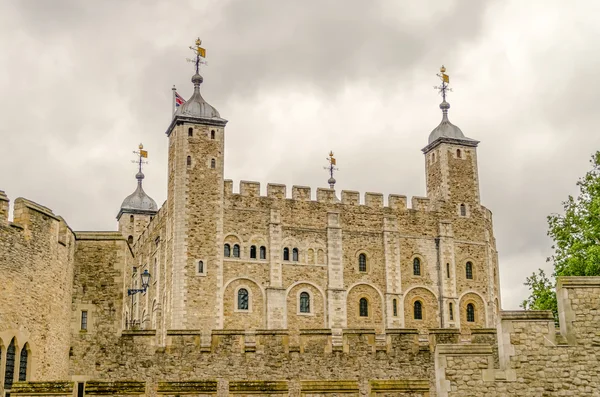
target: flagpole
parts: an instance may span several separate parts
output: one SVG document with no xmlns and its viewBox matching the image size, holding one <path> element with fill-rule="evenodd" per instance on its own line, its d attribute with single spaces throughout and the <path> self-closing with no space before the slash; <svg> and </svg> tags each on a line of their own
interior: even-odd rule
<svg viewBox="0 0 600 397">
<path fill-rule="evenodd" d="M 174 115 L 176 110 L 176 89 L 175 85 L 173 85 L 172 90 L 172 115 Z"/>
</svg>

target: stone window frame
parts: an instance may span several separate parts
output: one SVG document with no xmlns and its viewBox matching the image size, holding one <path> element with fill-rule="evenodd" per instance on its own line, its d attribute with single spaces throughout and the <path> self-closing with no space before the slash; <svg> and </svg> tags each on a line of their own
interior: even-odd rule
<svg viewBox="0 0 600 397">
<path fill-rule="evenodd" d="M 296 309 L 296 314 L 302 316 L 315 316 L 314 305 L 314 295 L 309 288 L 302 288 L 298 290 L 296 300 L 297 304 Z M 307 293 L 309 297 L 309 312 L 301 312 L 300 309 L 300 302 L 301 294 L 303 293 Z"/>
<path fill-rule="evenodd" d="M 372 310 L 369 310 L 370 302 L 370 297 L 366 295 L 360 295 L 358 300 L 357 311 L 357 316 L 360 320 L 361 318 L 366 319 L 370 319 L 372 316 Z M 361 303 L 363 300 L 363 298 L 366 302 L 367 315 L 365 316 L 361 315 Z"/>
<path fill-rule="evenodd" d="M 449 321 L 455 321 L 454 318 L 454 307 L 453 302 L 449 302 L 448 308 L 449 312 Z"/>
<path fill-rule="evenodd" d="M 392 301 L 392 317 L 397 317 L 399 316 L 398 309 L 398 300 L 397 298 L 393 298 Z"/>
<path fill-rule="evenodd" d="M 358 250 L 355 254 L 355 270 L 357 274 L 371 274 L 370 257 L 371 257 L 370 253 L 366 250 L 360 249 L 362 250 Z M 360 258 L 361 254 L 365 256 L 365 260 L 366 270 L 361 272 L 360 267 Z"/>
<path fill-rule="evenodd" d="M 242 284 L 235 288 L 234 293 L 234 312 L 237 313 L 248 313 L 246 314 L 252 313 L 253 309 L 252 300 L 252 289 L 246 284 Z M 238 306 L 239 301 L 238 298 L 238 294 L 241 289 L 245 289 L 248 293 L 248 309 L 239 309 Z"/>
<path fill-rule="evenodd" d="M 470 258 L 468 258 L 464 260 L 464 268 L 463 266 L 465 280 L 470 281 L 475 281 L 476 279 L 476 270 L 475 261 Z M 467 277 L 467 264 L 470 263 L 471 265 L 471 272 L 470 272 L 472 277 L 470 278 Z"/>
<path fill-rule="evenodd" d="M 196 273 L 197 276 L 203 276 L 201 277 L 207 276 L 207 262 L 205 259 L 201 258 L 197 258 L 194 262 Z M 200 272 L 199 269 L 199 262 L 203 262 L 203 272 Z"/>
<path fill-rule="evenodd" d="M 469 218 L 471 214 L 470 211 L 470 206 L 466 203 L 458 203 L 456 209 L 457 207 L 457 215 L 462 218 Z M 461 211 L 461 206 L 464 206 L 465 212 L 464 216 Z"/>
<path fill-rule="evenodd" d="M 465 307 L 465 314 L 466 322 L 471 323 L 476 323 L 476 307 L 475 303 L 468 301 L 468 302 Z M 471 314 L 472 316 L 472 320 L 469 320 L 470 316 Z M 470 313 L 469 307 L 470 308 L 472 308 L 472 312 Z"/>
<path fill-rule="evenodd" d="M 410 273 L 412 277 L 420 277 L 418 278 L 424 277 L 425 262 L 422 255 L 420 254 L 413 254 L 411 257 L 410 261 L 411 271 Z M 418 258 L 420 263 L 419 268 L 420 272 L 418 275 L 414 274 L 414 260 Z"/>
<path fill-rule="evenodd" d="M 425 321 L 426 319 L 426 312 L 423 298 L 417 296 L 411 301 L 412 311 L 413 316 L 412 320 L 417 321 Z M 418 302 L 420 306 L 420 318 L 416 318 L 415 304 Z"/>
</svg>

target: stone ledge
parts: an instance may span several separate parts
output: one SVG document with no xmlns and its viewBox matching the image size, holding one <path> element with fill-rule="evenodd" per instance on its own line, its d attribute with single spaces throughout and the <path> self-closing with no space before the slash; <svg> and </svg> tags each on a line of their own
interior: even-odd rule
<svg viewBox="0 0 600 397">
<path fill-rule="evenodd" d="M 300 335 L 331 335 L 332 333 L 331 329 L 300 329 L 299 332 Z"/>
<path fill-rule="evenodd" d="M 403 392 L 426 391 L 430 390 L 429 380 L 425 379 L 407 379 L 405 380 L 371 380 L 370 383 L 371 387 L 371 391 L 378 392 Z"/>
<path fill-rule="evenodd" d="M 202 331 L 200 330 L 167 330 L 167 336 L 183 336 L 198 335 L 202 335 Z"/>
<path fill-rule="evenodd" d="M 103 231 L 77 231 L 73 232 L 75 236 L 76 240 L 121 240 L 126 241 L 125 237 L 119 232 Z"/>
<path fill-rule="evenodd" d="M 287 394 L 288 390 L 287 381 L 229 381 L 229 392 L 235 394 L 235 393 L 242 394 L 276 394 L 283 393 Z"/>
<path fill-rule="evenodd" d="M 419 330 L 418 329 L 410 328 L 403 328 L 401 329 L 385 329 L 385 334 L 393 335 L 402 334 L 415 334 L 415 335 L 419 334 Z"/>
<path fill-rule="evenodd" d="M 144 336 L 155 336 L 156 334 L 156 330 L 123 330 L 121 336 L 123 337 Z"/>
<path fill-rule="evenodd" d="M 557 285 L 556 289 L 565 288 L 591 288 L 596 287 L 600 288 L 600 277 L 582 277 L 571 276 L 567 277 L 557 277 Z"/>
<path fill-rule="evenodd" d="M 33 396 L 34 395 L 58 395 L 73 394 L 74 382 L 58 381 L 54 382 L 15 382 L 11 389 L 11 395 Z"/>
<path fill-rule="evenodd" d="M 255 330 L 255 335 L 289 335 L 289 331 L 286 329 L 259 329 Z"/>
<path fill-rule="evenodd" d="M 232 329 L 226 330 L 222 329 L 224 330 L 212 330 L 212 335 L 246 335 L 246 331 L 242 329 Z"/>
<path fill-rule="evenodd" d="M 341 393 L 345 393 L 358 392 L 359 390 L 358 381 L 346 380 L 341 380 L 337 381 L 301 381 L 301 392 L 306 393 L 328 393 L 332 392 Z"/>
<path fill-rule="evenodd" d="M 436 347 L 436 354 L 457 355 L 490 355 L 493 353 L 492 346 L 487 344 L 438 344 Z"/>
<path fill-rule="evenodd" d="M 528 321 L 555 320 L 551 311 L 527 311 L 524 310 L 520 311 L 500 311 L 500 317 L 502 321 Z"/>
<path fill-rule="evenodd" d="M 85 395 L 107 395 L 111 396 L 126 395 L 136 395 L 145 394 L 145 382 L 131 381 L 117 381 L 113 382 L 91 381 L 87 381 L 85 388 Z"/>
<path fill-rule="evenodd" d="M 457 328 L 432 328 L 427 330 L 430 335 L 443 334 L 460 334 L 460 330 Z"/>
<path fill-rule="evenodd" d="M 497 329 L 493 328 L 474 328 L 470 330 L 470 331 L 472 335 L 489 334 L 497 334 Z"/>
<path fill-rule="evenodd" d="M 353 328 L 347 328 L 342 330 L 343 335 L 356 334 L 370 334 L 375 335 L 376 333 L 375 329 L 371 329 Z"/>
<path fill-rule="evenodd" d="M 193 381 L 171 382 L 158 382 L 158 393 L 165 394 L 194 394 L 217 393 L 217 381 L 213 380 L 207 380 L 205 381 Z"/>
</svg>

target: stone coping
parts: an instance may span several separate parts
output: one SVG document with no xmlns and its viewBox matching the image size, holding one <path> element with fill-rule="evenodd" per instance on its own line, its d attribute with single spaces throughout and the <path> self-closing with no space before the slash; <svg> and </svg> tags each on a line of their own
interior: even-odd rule
<svg viewBox="0 0 600 397">
<path fill-rule="evenodd" d="M 158 393 L 165 394 L 194 394 L 217 393 L 217 380 L 204 380 L 202 381 L 190 381 L 168 382 L 158 382 Z"/>
<path fill-rule="evenodd" d="M 122 332 L 122 336 L 155 336 L 156 334 L 156 330 L 123 330 Z"/>
<path fill-rule="evenodd" d="M 557 289 L 564 288 L 587 288 L 600 287 L 600 277 L 587 277 L 583 276 L 579 277 L 573 276 L 567 277 L 557 277 Z"/>
<path fill-rule="evenodd" d="M 497 329 L 495 328 L 474 328 L 470 330 L 470 332 L 472 335 L 485 334 L 497 334 Z"/>
<path fill-rule="evenodd" d="M 488 344 L 438 344 L 436 347 L 436 354 L 459 355 L 488 355 L 493 353 L 492 346 Z"/>
<path fill-rule="evenodd" d="M 349 328 L 342 330 L 343 335 L 354 334 L 370 334 L 375 335 L 376 333 L 375 329 Z"/>
<path fill-rule="evenodd" d="M 246 330 L 240 329 L 236 329 L 226 330 L 220 329 L 222 330 L 212 330 L 212 335 L 245 335 L 247 334 Z M 253 333 L 255 332 L 250 332 Z"/>
<path fill-rule="evenodd" d="M 385 329 L 385 334 L 419 334 L 419 330 L 418 329 L 410 328 L 403 328 L 401 329 Z"/>
<path fill-rule="evenodd" d="M 286 329 L 258 329 L 254 331 L 255 335 L 289 335 L 289 331 Z"/>
<path fill-rule="evenodd" d="M 431 328 L 433 329 L 428 329 L 427 331 L 430 335 L 437 334 L 460 334 L 460 329 L 456 328 Z"/>
<path fill-rule="evenodd" d="M 502 321 L 529 321 L 554 320 L 553 313 L 550 311 L 535 310 L 537 311 L 522 310 L 522 311 L 500 311 L 500 317 Z"/>
<path fill-rule="evenodd" d="M 229 392 L 233 394 L 270 394 L 277 393 L 275 394 L 283 393 L 287 394 L 288 390 L 288 386 L 287 381 L 229 381 Z"/>
<path fill-rule="evenodd" d="M 337 381 L 301 381 L 301 392 L 305 393 L 329 393 L 334 392 L 343 393 L 358 392 L 359 388 L 358 381 L 354 380 L 339 380 Z"/>
<path fill-rule="evenodd" d="M 429 391 L 430 387 L 429 380 L 425 379 L 404 379 L 400 380 L 370 380 L 371 391 L 380 392 L 400 392 L 425 391 Z"/>
<path fill-rule="evenodd" d="M 42 382 L 44 381 L 30 382 L 15 382 L 11 389 L 11 394 L 25 395 L 56 395 L 73 394 L 74 382 L 64 381 Z"/>
<path fill-rule="evenodd" d="M 133 381 L 117 381 L 113 382 L 93 381 L 87 381 L 85 387 L 85 395 L 106 395 L 111 396 L 132 394 L 136 395 L 145 394 L 145 382 Z"/>
<path fill-rule="evenodd" d="M 183 336 L 198 335 L 202 335 L 202 331 L 200 330 L 167 330 L 167 336 Z"/>
<path fill-rule="evenodd" d="M 332 335 L 332 330 L 330 329 L 300 329 L 299 332 L 300 335 Z"/>
<path fill-rule="evenodd" d="M 52 218 L 58 221 L 60 221 L 60 220 L 52 211 L 52 210 L 47 207 L 41 205 L 30 200 L 20 197 L 15 200 L 15 207 L 19 205 L 19 203 L 22 203 L 28 208 L 36 211 Z"/>
<path fill-rule="evenodd" d="M 121 232 L 105 231 L 76 231 L 74 232 L 76 240 L 122 240 L 127 241 Z"/>
</svg>

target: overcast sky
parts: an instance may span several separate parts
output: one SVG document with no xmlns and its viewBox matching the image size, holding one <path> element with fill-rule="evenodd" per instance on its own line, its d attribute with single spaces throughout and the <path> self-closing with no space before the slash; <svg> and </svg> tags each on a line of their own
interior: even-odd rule
<svg viewBox="0 0 600 397">
<path fill-rule="evenodd" d="M 141 141 L 150 152 L 144 188 L 161 205 L 166 198 L 167 139 L 164 133 L 171 119 L 171 88 L 174 84 L 185 99 L 192 93 L 189 44 L 199 35 L 207 52 L 208 65 L 203 68 L 203 96 L 230 122 L 227 126 L 225 172 L 237 190 L 239 180 L 258 180 L 264 193 L 267 182 L 303 185 L 326 188 L 325 156 L 331 149 L 338 159 L 337 189 L 425 196 L 423 148 L 430 132 L 440 122 L 439 97 L 433 89 L 440 64 L 445 64 L 452 83 L 450 118 L 467 136 L 481 141 L 478 151 L 482 203 L 494 213 L 504 308 L 516 308 L 528 292 L 522 283 L 537 267 L 552 268 L 545 260 L 551 253 L 545 216 L 561 210 L 561 201 L 576 191 L 575 181 L 589 169 L 589 156 L 600 147 L 598 96 L 600 89 L 600 3 L 596 1 L 321 1 L 145 1 L 0 1 L 0 187 L 13 200 L 21 195 L 44 205 L 63 216 L 74 230 L 116 230 L 116 215 L 123 199 L 135 189 L 133 151 Z"/>
</svg>

